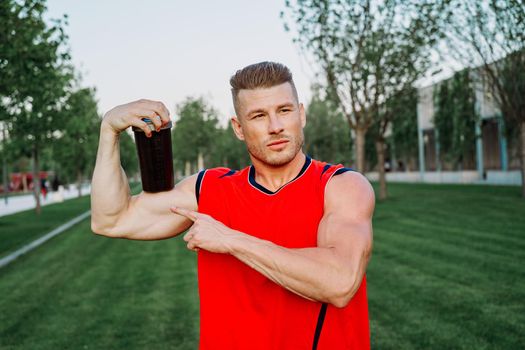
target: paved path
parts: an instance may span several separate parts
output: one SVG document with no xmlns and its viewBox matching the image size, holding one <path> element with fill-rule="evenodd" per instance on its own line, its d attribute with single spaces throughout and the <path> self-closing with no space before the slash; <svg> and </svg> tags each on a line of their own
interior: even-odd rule
<svg viewBox="0 0 525 350">
<path fill-rule="evenodd" d="M 0 259 L 0 268 L 4 267 L 19 257 L 29 252 L 38 247 L 55 236 L 63 232 L 90 216 L 90 211 L 87 211 L 62 225 L 48 233 L 37 239 L 8 255 Z"/>
<path fill-rule="evenodd" d="M 9 197 L 7 206 L 5 203 L 3 196 L 0 196 L 0 217 L 22 211 L 35 208 L 35 200 L 32 194 L 28 194 L 26 195 L 21 195 L 17 196 Z M 75 185 L 71 185 L 68 190 L 63 190 L 63 196 L 64 200 L 75 198 L 77 197 L 78 193 L 77 189 Z M 41 203 L 43 206 L 55 203 L 53 193 L 49 192 L 45 200 L 41 195 Z M 91 189 L 90 185 L 82 187 L 82 194 L 85 195 L 89 194 Z"/>
</svg>

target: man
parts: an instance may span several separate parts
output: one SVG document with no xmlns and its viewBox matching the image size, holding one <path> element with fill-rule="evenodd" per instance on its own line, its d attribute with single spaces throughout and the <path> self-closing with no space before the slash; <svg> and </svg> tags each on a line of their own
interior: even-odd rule
<svg viewBox="0 0 525 350">
<path fill-rule="evenodd" d="M 141 118 L 150 117 L 158 129 L 169 121 L 169 112 L 160 102 L 142 100 L 116 107 L 105 115 L 101 125 L 100 142 L 92 185 L 92 228 L 94 232 L 110 237 L 146 240 L 170 238 L 190 228 L 184 237 L 188 248 L 198 252 L 198 271 L 201 308 L 200 349 L 369 349 L 369 328 L 365 272 L 372 248 L 372 218 L 374 207 L 374 193 L 368 181 L 361 175 L 348 169 L 310 159 L 301 150 L 304 140 L 303 131 L 306 121 L 304 107 L 299 102 L 291 74 L 284 65 L 264 61 L 238 71 L 230 80 L 236 116 L 231 119 L 236 136 L 245 142 L 253 165 L 240 171 L 223 168 L 209 169 L 184 179 L 168 192 L 130 196 L 128 183 L 119 163 L 118 134 L 131 125 L 142 128 L 147 134 L 151 133 Z"/>
</svg>

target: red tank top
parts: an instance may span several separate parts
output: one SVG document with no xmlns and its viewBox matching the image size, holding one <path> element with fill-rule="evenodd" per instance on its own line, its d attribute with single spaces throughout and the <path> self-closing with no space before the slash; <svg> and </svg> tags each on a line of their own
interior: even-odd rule
<svg viewBox="0 0 525 350">
<path fill-rule="evenodd" d="M 198 254 L 198 269 L 200 304 L 200 350 L 235 349 L 265 350 L 274 349 L 316 349 L 322 350 L 353 349 L 369 349 L 369 324 L 365 277 L 353 298 L 345 308 L 337 308 L 333 306 L 307 300 L 285 289 L 230 255 L 212 253 L 202 250 Z M 209 169 L 199 173 L 196 188 L 199 212 L 208 214 L 231 228 L 288 248 L 316 247 L 317 241 L 317 229 L 323 214 L 325 187 L 330 178 L 349 169 L 320 162 L 307 157 L 304 165 L 298 176 L 275 192 L 271 192 L 256 182 L 253 165 L 237 172 L 226 168 Z"/>
</svg>

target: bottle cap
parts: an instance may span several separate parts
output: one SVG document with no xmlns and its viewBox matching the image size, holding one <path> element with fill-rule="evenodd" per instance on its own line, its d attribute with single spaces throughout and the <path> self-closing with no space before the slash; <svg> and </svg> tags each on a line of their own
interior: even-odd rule
<svg viewBox="0 0 525 350">
<path fill-rule="evenodd" d="M 146 122 L 151 131 L 156 131 L 155 126 L 153 123 L 150 118 L 142 118 L 143 121 Z M 165 125 L 161 127 L 161 130 L 168 129 L 172 127 L 172 122 L 170 121 Z M 132 129 L 135 132 L 144 132 L 143 130 L 137 127 L 133 126 Z"/>
</svg>

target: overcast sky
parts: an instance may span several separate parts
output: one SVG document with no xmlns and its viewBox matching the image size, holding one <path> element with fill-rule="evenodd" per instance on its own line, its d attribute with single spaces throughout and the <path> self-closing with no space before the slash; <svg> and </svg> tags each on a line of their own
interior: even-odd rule
<svg viewBox="0 0 525 350">
<path fill-rule="evenodd" d="M 204 96 L 220 113 L 222 120 L 227 120 L 233 112 L 229 87 L 229 78 L 236 70 L 253 63 L 266 60 L 278 61 L 287 65 L 292 70 L 301 101 L 306 103 L 310 96 L 310 86 L 314 79 L 315 67 L 311 67 L 292 40 L 292 33 L 285 32 L 279 14 L 284 8 L 284 0 L 246 1 L 238 0 L 208 1 L 154 0 L 144 1 L 60 0 L 48 0 L 48 17 L 58 18 L 63 14 L 69 15 L 68 35 L 74 64 L 84 75 L 83 86 L 96 86 L 100 112 L 104 113 L 114 106 L 141 98 L 155 99 L 164 102 L 173 115 L 176 105 L 189 96 Z"/>
</svg>

